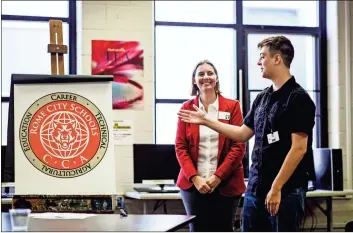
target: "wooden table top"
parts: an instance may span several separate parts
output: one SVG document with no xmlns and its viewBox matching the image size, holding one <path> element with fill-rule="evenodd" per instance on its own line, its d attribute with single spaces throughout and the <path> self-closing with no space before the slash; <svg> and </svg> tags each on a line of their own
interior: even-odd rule
<svg viewBox="0 0 353 233">
<path fill-rule="evenodd" d="M 96 214 L 98 215 L 82 219 L 42 219 L 30 217 L 28 227 L 28 231 L 136 231 L 175 231 L 185 226 L 193 220 L 196 216 L 174 215 L 169 214 L 165 215 L 129 215 L 126 217 L 122 217 L 118 214 Z M 11 231 L 11 226 L 9 213 L 2 213 L 2 231 Z"/>
</svg>

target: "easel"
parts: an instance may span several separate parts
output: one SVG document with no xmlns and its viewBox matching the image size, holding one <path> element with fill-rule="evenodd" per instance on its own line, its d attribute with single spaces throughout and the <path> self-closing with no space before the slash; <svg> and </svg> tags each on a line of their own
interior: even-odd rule
<svg viewBox="0 0 353 233">
<path fill-rule="evenodd" d="M 67 212 L 90 213 L 101 213 L 110 214 L 114 213 L 114 203 L 112 195 L 33 195 L 14 195 L 12 199 L 12 208 L 26 208 L 31 209 L 32 213 L 49 212 Z M 49 20 L 50 38 L 50 45 L 49 43 L 47 52 L 51 54 L 51 75 L 64 75 L 64 54 L 67 54 L 67 46 L 63 44 L 63 38 L 62 21 L 58 20 Z M 106 203 L 103 209 L 101 203 Z"/>
<path fill-rule="evenodd" d="M 48 51 L 51 55 L 51 74 L 56 75 L 64 75 L 64 54 L 67 54 L 67 46 L 63 44 L 63 38 L 62 21 L 60 20 L 50 20 L 49 22 L 50 38 L 50 44 L 48 44 Z"/>
</svg>

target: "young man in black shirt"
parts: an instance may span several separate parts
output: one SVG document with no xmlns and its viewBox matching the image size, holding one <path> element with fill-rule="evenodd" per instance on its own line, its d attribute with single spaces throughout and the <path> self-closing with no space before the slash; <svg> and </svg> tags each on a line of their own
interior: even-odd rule
<svg viewBox="0 0 353 233">
<path fill-rule="evenodd" d="M 184 122 L 204 125 L 238 142 L 246 142 L 255 135 L 255 143 L 251 158 L 252 162 L 243 208 L 242 225 L 243 231 L 299 231 L 301 221 L 304 215 L 304 206 L 308 182 L 308 176 L 311 172 L 312 157 L 312 133 L 314 125 L 316 107 L 308 94 L 296 81 L 294 77 L 290 72 L 290 66 L 294 56 L 294 49 L 289 39 L 283 36 L 268 37 L 259 43 L 260 55 L 258 63 L 262 72 L 263 78 L 272 80 L 272 85 L 261 92 L 256 98 L 241 127 L 230 125 L 208 118 L 206 113 L 194 106 L 196 111 L 180 110 L 179 116 Z"/>
</svg>

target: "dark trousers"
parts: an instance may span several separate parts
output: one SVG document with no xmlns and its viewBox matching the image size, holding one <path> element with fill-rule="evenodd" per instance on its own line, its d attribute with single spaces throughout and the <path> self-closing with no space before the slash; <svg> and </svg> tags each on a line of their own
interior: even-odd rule
<svg viewBox="0 0 353 233">
<path fill-rule="evenodd" d="M 280 205 L 279 210 L 276 216 L 271 216 L 268 211 L 265 204 L 265 198 L 258 198 L 250 194 L 246 193 L 244 200 L 242 218 L 242 231 L 244 232 L 263 231 L 267 232 L 271 231 L 276 232 L 296 232 L 300 230 L 300 226 L 304 215 L 305 206 L 306 192 L 301 188 L 297 188 L 294 192 L 287 195 L 281 197 L 281 201 Z"/>
<path fill-rule="evenodd" d="M 238 204 L 240 196 L 230 197 L 226 197 L 221 195 L 217 189 L 213 193 L 209 194 L 200 194 L 194 186 L 187 190 L 181 190 L 181 195 L 187 215 L 195 215 L 196 217 L 194 222 L 190 224 L 190 231 L 201 232 L 228 232 L 233 231 L 233 225 L 235 214 L 236 208 Z"/>
</svg>

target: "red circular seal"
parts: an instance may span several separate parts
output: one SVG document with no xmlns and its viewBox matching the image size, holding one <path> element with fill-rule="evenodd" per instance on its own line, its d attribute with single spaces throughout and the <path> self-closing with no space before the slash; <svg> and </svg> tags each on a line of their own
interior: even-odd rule
<svg viewBox="0 0 353 233">
<path fill-rule="evenodd" d="M 26 112 L 21 122 L 20 133 L 20 139 L 22 148 L 26 156 L 35 167 L 44 173 L 52 176 L 66 178 L 80 176 L 92 170 L 103 158 L 108 146 L 109 137 L 108 126 L 102 114 L 94 104 L 84 97 L 71 93 L 54 93 L 43 97 L 36 101 Z"/>
</svg>

